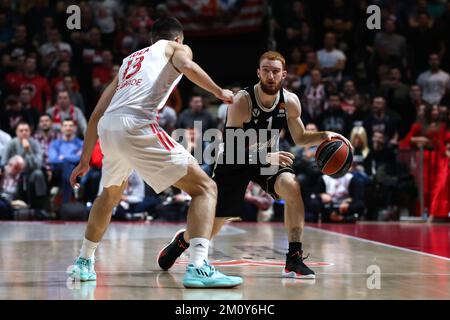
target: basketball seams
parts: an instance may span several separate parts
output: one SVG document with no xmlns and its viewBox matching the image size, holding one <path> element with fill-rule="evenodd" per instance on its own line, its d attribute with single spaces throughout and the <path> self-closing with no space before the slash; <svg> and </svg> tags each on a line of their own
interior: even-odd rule
<svg viewBox="0 0 450 320">
<path fill-rule="evenodd" d="M 326 169 L 328 165 L 335 155 L 342 151 L 341 150 L 341 149 L 346 147 L 345 143 L 342 142 L 340 146 L 329 156 L 328 160 L 323 167 L 322 169 L 325 173 L 327 170 Z M 345 164 L 345 160 L 347 159 L 348 155 L 348 148 L 347 150 L 347 155 L 344 159 L 344 160 L 341 164 L 337 166 L 338 168 L 331 173 L 326 173 L 328 175 L 332 175 L 336 173 L 340 170 L 341 170 L 343 165 Z"/>
</svg>

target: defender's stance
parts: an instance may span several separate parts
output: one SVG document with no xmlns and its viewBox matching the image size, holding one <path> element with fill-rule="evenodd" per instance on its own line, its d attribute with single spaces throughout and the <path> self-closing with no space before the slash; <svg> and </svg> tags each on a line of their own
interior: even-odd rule
<svg viewBox="0 0 450 320">
<path fill-rule="evenodd" d="M 215 183 L 204 173 L 191 155 L 180 145 L 166 134 L 158 125 L 156 118 L 157 111 L 164 106 L 171 92 L 184 74 L 193 82 L 227 103 L 232 103 L 233 95 L 231 91 L 221 89 L 192 59 L 192 53 L 189 47 L 182 44 L 184 36 L 181 24 L 175 18 L 163 18 L 156 21 L 152 29 L 152 46 L 140 50 L 125 58 L 117 76 L 102 95 L 90 119 L 80 163 L 74 170 L 71 177 L 71 185 L 77 187 L 76 178 L 85 174 L 89 169 L 89 160 L 98 137 L 104 155 L 102 171 L 103 192 L 95 201 L 91 211 L 80 254 L 71 271 L 72 277 L 84 281 L 97 279 L 94 269 L 94 253 L 111 219 L 112 210 L 119 202 L 127 180 L 133 169 L 158 193 L 173 185 L 185 191 L 192 196 L 192 202 L 188 214 L 187 227 L 191 236 L 190 262 L 187 267 L 183 282 L 185 287 L 232 287 L 242 283 L 242 278 L 225 276 L 207 263 L 209 241 L 212 229 L 217 192 Z"/>
<path fill-rule="evenodd" d="M 276 199 L 285 199 L 285 222 L 288 232 L 289 247 L 285 267 L 282 273 L 282 277 L 305 278 L 315 278 L 314 272 L 303 263 L 302 238 L 304 223 L 304 207 L 300 191 L 300 187 L 292 168 L 294 156 L 287 152 L 272 152 L 278 141 L 265 141 L 258 140 L 257 148 L 265 147 L 268 155 L 267 159 L 269 163 L 278 167 L 274 174 L 264 175 L 262 164 L 254 164 L 238 165 L 224 162 L 227 160 L 224 154 L 222 164 L 216 164 L 213 177 L 218 187 L 218 201 L 212 236 L 217 234 L 227 219 L 241 215 L 246 188 L 250 180 L 258 183 L 262 188 Z M 303 146 L 316 145 L 333 137 L 338 137 L 342 139 L 350 146 L 348 140 L 338 134 L 331 132 L 322 132 L 314 133 L 306 131 L 300 117 L 301 109 L 299 98 L 294 94 L 282 88 L 282 83 L 286 75 L 285 60 L 282 55 L 276 52 L 266 52 L 260 58 L 260 64 L 257 72 L 260 82 L 239 92 L 230 106 L 227 113 L 226 130 L 244 130 L 255 129 L 257 133 L 261 129 L 269 129 L 281 130 L 284 126 L 288 128 L 295 143 Z M 158 258 L 158 263 L 162 269 L 168 270 L 192 241 L 192 237 L 189 231 L 180 230 L 169 245 L 162 249 Z M 234 144 L 234 156 L 239 152 Z M 225 154 L 229 144 L 225 141 Z M 226 131 L 224 137 L 229 137 Z"/>
</svg>

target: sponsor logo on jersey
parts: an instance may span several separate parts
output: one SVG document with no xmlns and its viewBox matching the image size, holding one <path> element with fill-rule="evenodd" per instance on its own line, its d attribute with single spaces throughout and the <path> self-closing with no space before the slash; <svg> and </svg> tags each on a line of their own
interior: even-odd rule
<svg viewBox="0 0 450 320">
<path fill-rule="evenodd" d="M 253 108 L 252 113 L 252 114 L 254 117 L 258 117 L 260 114 L 260 110 L 257 108 Z"/>
</svg>

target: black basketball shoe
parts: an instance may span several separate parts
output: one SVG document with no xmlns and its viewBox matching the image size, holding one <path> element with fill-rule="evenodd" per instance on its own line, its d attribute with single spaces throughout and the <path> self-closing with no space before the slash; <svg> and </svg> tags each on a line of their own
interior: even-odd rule
<svg viewBox="0 0 450 320">
<path fill-rule="evenodd" d="M 186 243 L 183 238 L 183 235 L 186 230 L 181 228 L 175 235 L 169 244 L 165 247 L 159 252 L 157 261 L 159 266 L 164 270 L 170 269 L 173 265 L 178 257 L 189 247 L 189 243 Z"/>
<path fill-rule="evenodd" d="M 286 254 L 286 264 L 284 269 L 282 272 L 282 277 L 288 278 L 305 279 L 315 279 L 315 274 L 303 261 L 309 257 L 302 257 L 303 251 L 297 251 L 293 254 Z"/>
</svg>

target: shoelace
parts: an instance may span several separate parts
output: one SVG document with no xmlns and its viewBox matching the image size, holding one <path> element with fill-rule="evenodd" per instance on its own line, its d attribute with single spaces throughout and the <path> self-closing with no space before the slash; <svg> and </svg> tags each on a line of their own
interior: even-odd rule
<svg viewBox="0 0 450 320">
<path fill-rule="evenodd" d="M 302 252 L 298 251 L 292 255 L 290 256 L 292 257 L 296 256 L 298 258 L 296 259 L 300 259 L 303 263 L 304 260 L 308 259 L 310 255 L 309 253 L 304 257 L 302 256 Z"/>
</svg>

